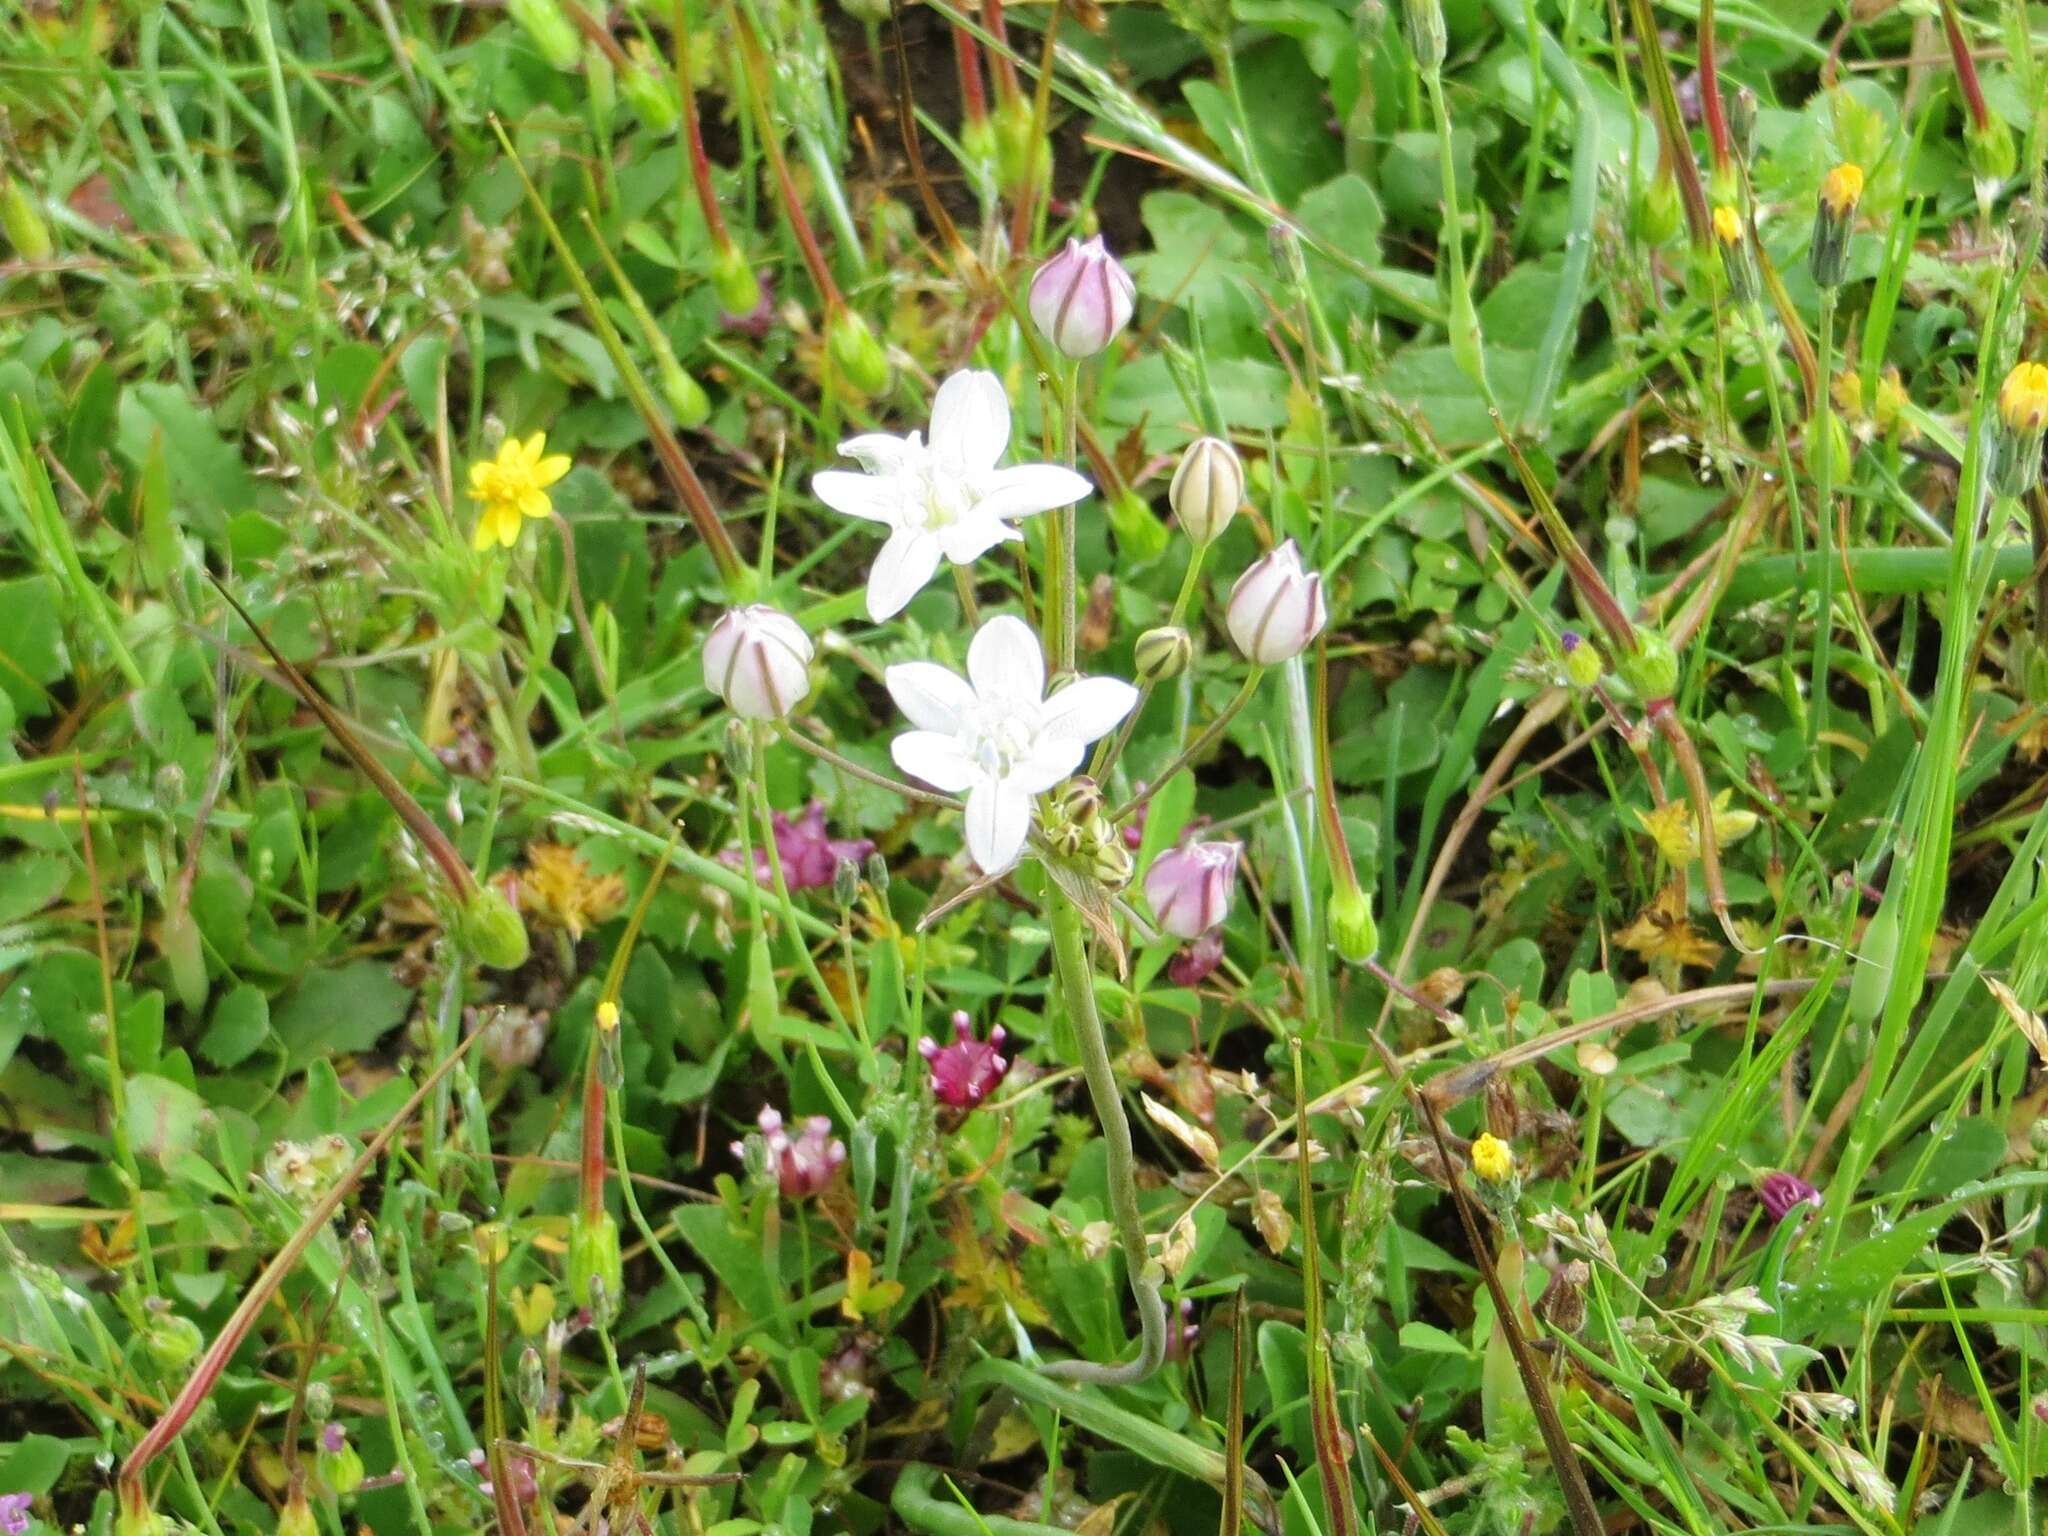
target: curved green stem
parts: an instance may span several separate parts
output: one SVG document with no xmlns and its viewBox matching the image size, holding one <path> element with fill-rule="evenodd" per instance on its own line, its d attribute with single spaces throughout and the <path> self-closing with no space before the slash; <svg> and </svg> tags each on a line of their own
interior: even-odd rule
<svg viewBox="0 0 2048 1536">
<path fill-rule="evenodd" d="M 1150 1377 L 1165 1359 L 1167 1316 L 1161 1293 L 1163 1270 L 1148 1259 L 1145 1229 L 1137 1205 L 1133 1146 L 1097 1006 L 1081 915 L 1064 893 L 1054 890 L 1048 907 L 1055 963 L 1063 1000 L 1081 1051 L 1083 1071 L 1104 1133 L 1110 1203 L 1141 1325 L 1141 1349 L 1134 1361 L 1108 1367 L 1085 1361 L 1049 1362 L 1041 1368 L 1046 1374 L 1106 1386 L 1135 1384 Z"/>
<path fill-rule="evenodd" d="M 1116 808 L 1110 817 L 1113 821 L 1123 819 L 1211 745 L 1249 701 L 1265 669 L 1255 663 L 1250 669 L 1238 693 L 1209 726 L 1182 750 L 1165 769 L 1160 772 L 1144 791 Z"/>
</svg>

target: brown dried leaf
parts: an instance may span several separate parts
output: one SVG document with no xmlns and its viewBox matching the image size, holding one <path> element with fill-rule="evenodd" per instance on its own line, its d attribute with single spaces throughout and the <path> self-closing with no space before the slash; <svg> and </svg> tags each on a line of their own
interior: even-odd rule
<svg viewBox="0 0 2048 1536">
<path fill-rule="evenodd" d="M 1210 1169 L 1216 1169 L 1219 1155 L 1217 1143 L 1209 1132 L 1191 1123 L 1175 1111 L 1146 1094 L 1140 1094 L 1141 1102 L 1154 1123 L 1176 1139 Z"/>
</svg>

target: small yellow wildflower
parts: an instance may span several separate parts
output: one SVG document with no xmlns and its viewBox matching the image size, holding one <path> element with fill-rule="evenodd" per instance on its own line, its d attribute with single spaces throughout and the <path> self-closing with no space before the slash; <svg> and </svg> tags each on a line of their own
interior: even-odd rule
<svg viewBox="0 0 2048 1536">
<path fill-rule="evenodd" d="M 1860 166 L 1850 162 L 1844 162 L 1835 166 L 1823 179 L 1820 190 L 1820 200 L 1829 212 L 1838 219 L 1846 217 L 1856 206 L 1864 190 L 1865 176 Z"/>
<path fill-rule="evenodd" d="M 526 865 L 518 880 L 519 903 L 530 915 L 567 932 L 572 940 L 580 939 L 586 929 L 609 919 L 622 908 L 627 891 L 618 875 L 595 875 L 577 850 L 552 842 L 537 842 L 528 848 Z"/>
<path fill-rule="evenodd" d="M 508 436 L 493 459 L 471 465 L 469 477 L 469 496 L 482 504 L 472 543 L 478 551 L 498 544 L 509 548 L 516 542 L 525 518 L 544 518 L 552 513 L 552 502 L 545 489 L 563 477 L 572 465 L 568 455 L 545 455 L 545 434 L 536 432 L 523 441 Z"/>
<path fill-rule="evenodd" d="M 1899 369 L 1894 365 L 1887 365 L 1879 377 L 1874 414 L 1875 423 L 1879 431 L 1889 434 L 1899 428 L 1903 440 L 1909 440 L 1917 435 L 1917 429 L 1905 414 L 1910 403 Z"/>
<path fill-rule="evenodd" d="M 595 1018 L 598 1028 L 605 1033 L 611 1033 L 617 1029 L 620 1021 L 620 1011 L 616 1002 L 608 998 L 599 1002 L 595 1012 Z"/>
<path fill-rule="evenodd" d="M 511 1293 L 511 1308 L 519 1330 L 523 1336 L 532 1337 L 542 1332 L 553 1317 L 555 1309 L 555 1292 L 547 1283 L 536 1283 L 530 1287 L 513 1289 Z"/>
<path fill-rule="evenodd" d="M 1470 1155 L 1473 1170 L 1480 1180 L 1489 1184 L 1502 1184 L 1513 1176 L 1515 1169 L 1513 1153 L 1508 1144 L 1490 1132 L 1481 1134 L 1472 1144 Z"/>
<path fill-rule="evenodd" d="M 1648 812 L 1637 809 L 1635 814 L 1665 860 L 1675 867 L 1683 868 L 1697 855 L 1698 845 L 1690 805 L 1685 801 L 1672 800 Z"/>
<path fill-rule="evenodd" d="M 1742 222 L 1739 214 L 1733 207 L 1724 204 L 1716 206 L 1712 213 L 1712 221 L 1715 234 L 1723 244 L 1732 246 L 1740 242 L 1742 235 Z"/>
<path fill-rule="evenodd" d="M 2021 434 L 2039 434 L 2048 424 L 2048 367 L 2038 362 L 2022 362 L 2015 365 L 2006 376 L 1999 394 L 1998 407 L 2001 420 L 2010 431 Z"/>
</svg>

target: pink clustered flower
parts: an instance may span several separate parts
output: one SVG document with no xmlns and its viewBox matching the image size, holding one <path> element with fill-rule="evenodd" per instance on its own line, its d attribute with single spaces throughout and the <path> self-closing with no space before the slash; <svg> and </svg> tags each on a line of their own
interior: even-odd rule
<svg viewBox="0 0 2048 1536">
<path fill-rule="evenodd" d="M 875 844 L 866 838 L 832 838 L 826 829 L 824 801 L 813 799 L 797 819 L 778 811 L 772 815 L 773 831 L 786 882 L 792 892 L 831 886 L 839 860 L 848 859 L 858 864 L 874 851 Z M 764 886 L 773 886 L 773 873 L 766 848 L 754 849 L 755 879 Z M 742 858 L 738 849 L 728 849 L 721 857 L 726 864 L 737 866 Z"/>
<path fill-rule="evenodd" d="M 1758 1182 L 1757 1195 L 1774 1223 L 1781 1222 L 1794 1210 L 1803 1206 L 1819 1207 L 1822 1203 L 1821 1191 L 1812 1184 L 1794 1174 L 1773 1170 L 1762 1175 Z"/>
<path fill-rule="evenodd" d="M 330 1421 L 321 1427 L 320 1438 L 321 1448 L 330 1454 L 338 1454 L 346 1448 L 346 1433 L 344 1427 L 338 1422 Z"/>
<path fill-rule="evenodd" d="M 29 1529 L 33 1496 L 28 1493 L 0 1494 L 0 1532 L 10 1536 L 20 1536 Z"/>
<path fill-rule="evenodd" d="M 952 1013 L 955 1041 L 943 1046 L 928 1038 L 919 1039 L 918 1049 L 929 1064 L 934 1095 L 949 1108 L 970 1110 L 982 1103 L 1008 1073 L 1011 1062 L 1000 1052 L 1007 1035 L 1000 1025 L 993 1028 L 986 1042 L 974 1038 L 972 1020 L 964 1009 Z"/>
<path fill-rule="evenodd" d="M 788 1135 L 782 1114 L 771 1106 L 763 1106 L 757 1118 L 760 1135 L 783 1196 L 795 1200 L 817 1194 L 827 1186 L 848 1158 L 844 1142 L 831 1136 L 832 1122 L 825 1116 L 806 1118 L 796 1138 Z M 733 1142 L 730 1147 L 736 1157 L 745 1158 L 745 1142 Z"/>
</svg>

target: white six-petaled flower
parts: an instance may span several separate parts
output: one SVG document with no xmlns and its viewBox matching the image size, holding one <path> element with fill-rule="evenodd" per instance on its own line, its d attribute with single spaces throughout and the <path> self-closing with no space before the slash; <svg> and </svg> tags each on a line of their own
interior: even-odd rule
<svg viewBox="0 0 2048 1536">
<path fill-rule="evenodd" d="M 965 828 L 969 855 L 986 875 L 1000 874 L 1016 864 L 1030 830 L 1036 796 L 1062 782 L 1080 765 L 1088 744 L 1114 730 L 1139 700 L 1135 687 L 1107 676 L 1076 679 L 1047 698 L 1044 656 L 1036 635 L 1021 619 L 1006 615 L 991 619 L 977 631 L 968 649 L 966 677 L 929 662 L 902 663 L 886 669 L 887 690 L 915 728 L 892 741 L 893 760 L 907 773 L 948 793 L 966 793 Z"/>
<path fill-rule="evenodd" d="M 1010 409 L 1000 383 L 992 373 L 972 369 L 947 377 L 935 397 L 928 443 L 918 435 L 862 434 L 839 444 L 840 453 L 860 461 L 864 472 L 829 470 L 818 473 L 811 482 L 815 495 L 836 512 L 884 525 L 890 532 L 872 567 L 866 591 L 869 616 L 878 622 L 899 613 L 935 574 L 942 560 L 967 566 L 998 543 L 1022 539 L 1012 520 L 1078 502 L 1092 490 L 1090 482 L 1070 469 L 1041 462 L 997 468 L 1010 436 Z"/>
</svg>

